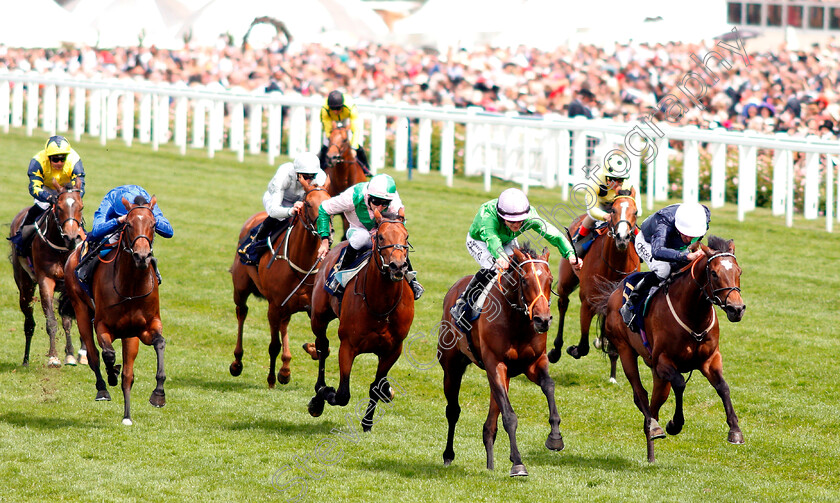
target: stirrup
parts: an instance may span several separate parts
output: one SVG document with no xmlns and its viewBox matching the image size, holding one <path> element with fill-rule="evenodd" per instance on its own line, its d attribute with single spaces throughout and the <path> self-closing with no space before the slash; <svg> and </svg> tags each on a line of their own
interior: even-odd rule
<svg viewBox="0 0 840 503">
<path fill-rule="evenodd" d="M 415 279 L 408 282 L 413 291 L 414 295 L 414 300 L 418 300 L 424 294 L 425 290 L 421 284 Z"/>
<path fill-rule="evenodd" d="M 620 308 L 619 312 L 621 315 L 623 321 L 628 328 L 631 327 L 636 315 L 634 312 L 634 306 L 630 303 L 626 303 Z"/>
</svg>

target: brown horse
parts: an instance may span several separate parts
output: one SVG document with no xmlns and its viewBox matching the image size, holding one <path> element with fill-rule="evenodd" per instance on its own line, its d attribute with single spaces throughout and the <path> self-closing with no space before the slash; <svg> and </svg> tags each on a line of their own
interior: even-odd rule
<svg viewBox="0 0 840 503">
<path fill-rule="evenodd" d="M 329 294 L 324 289 L 327 273 L 335 264 L 342 246 L 336 247 L 328 253 L 316 277 L 312 297 L 311 325 L 316 342 L 304 345 L 304 349 L 319 362 L 318 378 L 315 387 L 316 394 L 309 403 L 308 410 L 313 417 L 318 417 L 323 411 L 325 401 L 331 405 L 346 406 L 350 398 L 350 375 L 355 356 L 364 353 L 374 353 L 379 360 L 375 379 L 370 387 L 369 395 L 370 399 L 362 424 L 364 431 L 371 430 L 375 408 L 378 400 L 389 402 L 395 396 L 386 376 L 401 354 L 403 344 L 414 318 L 414 294 L 406 279 L 409 246 L 404 212 L 401 208 L 398 214 L 375 212 L 376 229 L 370 261 L 347 283 L 342 300 Z M 340 340 L 339 357 L 340 383 L 337 391 L 325 384 L 325 363 L 329 353 L 329 343 L 326 334 L 329 321 L 339 318 L 338 335 Z"/>
<path fill-rule="evenodd" d="M 653 440 L 666 437 L 658 422 L 660 409 L 673 388 L 676 400 L 676 408 L 673 419 L 667 424 L 667 434 L 677 435 L 684 425 L 683 398 L 686 382 L 682 373 L 698 370 L 707 378 L 722 400 L 729 428 L 728 442 L 741 445 L 744 441 L 730 398 L 730 391 L 722 373 L 722 358 L 719 349 L 719 325 L 714 306 L 719 306 L 725 311 L 730 322 L 739 322 L 742 318 L 746 307 L 740 293 L 740 281 L 741 269 L 736 260 L 732 240 L 727 241 L 715 236 L 709 236 L 709 247 L 699 245 L 704 253 L 687 267 L 651 299 L 649 309 L 644 318 L 644 329 L 641 335 L 630 331 L 623 322 L 619 310 L 623 302 L 623 283 L 607 297 L 602 297 L 598 303 L 602 332 L 619 353 L 623 369 L 633 389 L 634 401 L 644 416 L 644 430 L 647 441 L 648 462 L 655 462 Z M 650 401 L 640 379 L 638 364 L 639 355 L 653 371 L 653 389 Z"/>
<path fill-rule="evenodd" d="M 570 355 L 577 359 L 589 353 L 589 333 L 591 322 L 596 312 L 591 299 L 597 294 L 599 282 L 606 281 L 615 282 L 640 269 L 640 260 L 633 245 L 637 215 L 636 197 L 635 188 L 629 191 L 620 191 L 611 206 L 608 223 L 607 232 L 596 236 L 592 242 L 581 270 L 576 273 L 567 259 L 561 260 L 559 269 L 558 292 L 559 319 L 557 336 L 554 341 L 554 347 L 548 353 L 549 361 L 556 364 L 562 353 L 564 321 L 569 304 L 569 297 L 580 284 L 579 296 L 581 301 L 580 316 L 581 338 L 577 346 L 569 346 L 567 350 Z M 611 351 L 611 382 L 615 382 L 617 354 Z M 573 234 L 580 226 L 583 215 L 574 221 L 570 230 Z"/>
<path fill-rule="evenodd" d="M 53 303 L 55 290 L 60 290 L 64 281 L 64 264 L 70 253 L 85 237 L 83 221 L 83 204 L 81 191 L 69 184 L 59 190 L 57 199 L 36 223 L 36 234 L 31 243 L 31 265 L 26 258 L 18 254 L 13 244 L 10 258 L 12 263 L 15 281 L 19 290 L 19 306 L 25 317 L 24 324 L 25 346 L 23 365 L 28 367 L 31 341 L 35 326 L 32 305 L 36 283 L 39 290 L 40 303 L 46 318 L 46 328 L 50 342 L 50 349 L 48 355 L 48 367 L 60 367 L 61 363 L 56 350 L 56 342 L 57 322 Z M 65 351 L 65 364 L 76 365 L 75 353 L 71 335 L 72 317 L 61 315 L 66 340 Z M 26 207 L 18 213 L 11 223 L 10 236 L 15 236 L 28 210 Z"/>
<path fill-rule="evenodd" d="M 348 138 L 349 130 L 346 126 L 340 123 L 336 123 L 329 136 L 326 154 L 326 165 L 325 170 L 331 181 L 329 192 L 329 196 L 335 196 L 358 183 L 366 181 L 366 177 Z M 343 230 L 343 239 L 346 239 L 346 234 L 349 227 L 347 219 L 342 214 Z"/>
<path fill-rule="evenodd" d="M 321 202 L 329 198 L 328 190 L 331 183 L 328 178 L 325 186 L 321 187 L 302 181 L 305 190 L 304 207 L 293 218 L 288 229 L 281 234 L 270 253 L 265 253 L 256 267 L 243 264 L 237 255 L 230 270 L 232 277 L 238 325 L 236 346 L 234 352 L 235 359 L 230 366 L 230 375 L 239 376 L 243 370 L 242 358 L 244 350 L 242 345 L 243 327 L 248 311 L 247 300 L 251 294 L 269 300 L 268 316 L 271 338 L 269 346 L 270 366 L 267 380 L 269 388 L 274 388 L 276 380 L 285 385 L 290 381 L 290 363 L 291 357 L 287 327 L 293 314 L 302 311 L 309 311 L 312 294 L 312 282 L 305 282 L 311 273 L 317 273 L 317 250 L 321 240 L 315 224 Z M 264 211 L 248 218 L 240 233 L 240 241 L 268 215 Z M 282 365 L 275 379 L 276 359 L 282 348 Z"/>
<path fill-rule="evenodd" d="M 124 425 L 131 425 L 130 410 L 130 394 L 134 379 L 134 364 L 140 341 L 155 348 L 157 359 L 156 387 L 151 394 L 150 403 L 156 407 L 163 407 L 165 403 L 164 382 L 166 378 L 164 368 L 165 340 L 162 335 L 157 277 L 151 264 L 153 257 L 153 244 L 156 221 L 153 212 L 157 197 L 153 197 L 148 204 L 131 204 L 123 197 L 122 202 L 128 212 L 119 232 L 119 240 L 107 257 L 101 260 L 92 277 L 92 300 L 84 291 L 74 272 L 80 258 L 81 248 L 75 250 L 68 259 L 64 270 L 67 295 L 75 313 L 81 337 L 89 349 L 89 365 L 96 378 L 97 400 L 110 400 L 110 396 L 100 373 L 98 349 L 93 342 L 93 328 L 101 348 L 110 387 L 116 385 L 120 365 L 115 365 L 116 358 L 113 341 L 122 338 L 122 388 L 124 399 Z"/>
<path fill-rule="evenodd" d="M 456 328 L 449 311 L 468 284 L 470 277 L 461 278 L 448 292 L 443 302 L 443 316 L 439 330 L 438 355 L 444 374 L 444 392 L 447 400 L 446 415 L 449 424 L 446 448 L 443 453 L 444 464 L 449 466 L 454 458 L 453 442 L 455 429 L 460 413 L 459 395 L 463 374 L 471 362 L 486 370 L 491 392 L 489 412 L 483 430 L 483 439 L 487 458 L 487 469 L 494 469 L 493 449 L 498 428 L 498 417 L 501 411 L 503 425 L 510 439 L 511 476 L 527 476 L 527 471 L 521 459 L 516 440 L 517 418 L 509 399 L 509 383 L 511 378 L 524 373 L 527 378 L 540 386 L 548 401 L 550 433 L 545 444 L 548 449 L 560 451 L 565 447 L 559 429 L 560 417 L 557 411 L 554 395 L 554 382 L 549 374 L 549 363 L 546 353 L 546 334 L 551 320 L 550 301 L 551 275 L 547 249 L 539 256 L 527 248 L 515 248 L 511 266 L 488 295 L 484 310 L 474 324 L 470 336 L 465 336 Z"/>
</svg>

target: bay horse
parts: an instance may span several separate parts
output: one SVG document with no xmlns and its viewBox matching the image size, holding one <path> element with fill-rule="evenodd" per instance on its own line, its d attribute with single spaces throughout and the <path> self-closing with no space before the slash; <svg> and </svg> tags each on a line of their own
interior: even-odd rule
<svg viewBox="0 0 840 503">
<path fill-rule="evenodd" d="M 243 370 L 242 357 L 244 352 L 242 342 L 244 323 L 248 313 L 247 299 L 252 295 L 267 299 L 271 341 L 269 345 L 270 366 L 267 380 L 269 388 L 274 388 L 276 381 L 286 385 L 290 380 L 290 362 L 292 357 L 289 347 L 288 325 L 294 313 L 310 310 L 313 283 L 304 281 L 311 273 L 317 273 L 317 251 L 321 240 L 316 227 L 318 212 L 321 203 L 330 197 L 328 191 L 330 183 L 329 177 L 323 187 L 302 180 L 305 191 L 304 206 L 293 218 L 288 228 L 280 234 L 276 244 L 262 256 L 258 265 L 244 265 L 236 254 L 231 270 L 233 285 L 233 296 L 238 324 L 237 337 L 233 361 L 230 366 L 230 375 L 239 376 Z M 246 221 L 239 235 L 240 242 L 252 229 L 267 217 L 265 211 L 254 215 Z M 276 359 L 282 348 L 282 365 L 275 378 Z"/>
<path fill-rule="evenodd" d="M 588 354 L 590 325 L 595 314 L 592 298 L 596 296 L 599 282 L 604 281 L 615 282 L 640 269 L 640 260 L 636 252 L 633 242 L 635 235 L 637 216 L 636 194 L 635 188 L 628 190 L 620 190 L 610 209 L 607 231 L 594 237 L 581 270 L 576 273 L 568 260 L 564 258 L 560 262 L 557 287 L 559 314 L 558 329 L 553 348 L 548 352 L 549 361 L 556 364 L 562 353 L 564 322 L 569 303 L 569 297 L 579 285 L 581 335 L 577 346 L 569 346 L 566 351 L 577 360 Z M 610 351 L 611 367 L 610 381 L 615 383 L 617 354 Z M 580 226 L 584 215 L 580 215 L 572 224 L 570 231 L 573 235 Z"/>
<path fill-rule="evenodd" d="M 110 400 L 110 395 L 100 372 L 99 353 L 93 341 L 93 329 L 101 348 L 109 385 L 116 387 L 118 374 L 122 368 L 121 380 L 124 402 L 123 425 L 131 425 L 130 408 L 130 394 L 134 379 L 134 364 L 140 342 L 154 347 L 157 359 L 156 385 L 149 400 L 154 407 L 163 407 L 165 403 L 164 382 L 166 378 L 164 367 L 165 340 L 163 336 L 159 305 L 158 281 L 152 263 L 156 220 L 153 211 L 157 199 L 153 196 L 150 202 L 134 204 L 123 197 L 122 202 L 127 211 L 125 222 L 120 226 L 118 241 L 114 247 L 94 270 L 91 287 L 92 298 L 85 293 L 74 271 L 80 259 L 81 247 L 76 249 L 67 260 L 64 271 L 67 297 L 73 308 L 81 337 L 89 349 L 89 365 L 96 378 L 97 401 Z M 122 339 L 122 365 L 117 365 L 113 341 Z"/>
<path fill-rule="evenodd" d="M 57 290 L 61 290 L 64 280 L 64 264 L 71 251 L 75 249 L 84 239 L 83 206 L 81 191 L 72 184 L 60 188 L 56 200 L 36 223 L 35 237 L 31 240 L 31 265 L 25 257 L 19 256 L 14 244 L 10 255 L 15 281 L 19 291 L 19 306 L 24 315 L 25 350 L 22 365 L 28 367 L 31 341 L 34 333 L 35 324 L 32 305 L 36 284 L 39 291 L 40 303 L 46 319 L 46 329 L 50 343 L 48 358 L 48 367 L 61 367 L 61 361 L 57 356 L 56 343 L 57 323 L 54 306 L 54 295 Z M 65 365 L 77 365 L 71 334 L 72 318 L 62 314 L 61 319 L 66 338 L 65 351 Z M 10 236 L 14 236 L 18 231 L 29 208 L 20 211 L 11 222 Z"/>
<path fill-rule="evenodd" d="M 355 356 L 364 353 L 372 353 L 379 357 L 375 380 L 370 385 L 368 406 L 361 424 L 365 431 L 370 431 L 377 402 L 381 400 L 387 403 L 393 399 L 394 392 L 387 379 L 388 372 L 399 358 L 414 317 L 414 299 L 413 292 L 407 281 L 409 244 L 404 211 L 401 207 L 398 213 L 375 211 L 376 231 L 372 238 L 372 251 L 370 260 L 346 285 L 342 300 L 324 290 L 327 273 L 335 265 L 342 246 L 350 246 L 347 242 L 332 249 L 326 256 L 316 277 L 312 295 L 311 327 L 316 341 L 304 345 L 304 349 L 319 362 L 318 373 L 315 389 L 316 395 L 309 401 L 308 410 L 313 417 L 321 416 L 325 401 L 334 406 L 346 406 L 350 398 L 350 375 Z M 339 355 L 340 380 L 338 390 L 325 386 L 325 363 L 329 353 L 329 342 L 326 335 L 328 324 L 335 318 L 339 318 L 338 335 L 340 340 Z"/>
<path fill-rule="evenodd" d="M 723 377 L 721 354 L 719 348 L 719 323 L 714 306 L 722 307 L 730 323 L 742 320 L 746 307 L 740 292 L 741 269 L 737 263 L 733 241 L 710 235 L 708 247 L 698 243 L 704 254 L 672 278 L 672 282 L 661 288 L 650 301 L 649 309 L 644 318 L 644 328 L 641 334 L 630 331 L 623 322 L 619 310 L 623 303 L 623 283 L 607 297 L 607 292 L 597 303 L 602 332 L 619 354 L 624 372 L 633 389 L 634 401 L 644 416 L 644 431 L 646 436 L 648 461 L 655 462 L 653 440 L 666 437 L 658 422 L 660 409 L 673 387 L 676 403 L 673 419 L 667 425 L 666 430 L 671 436 L 680 433 L 684 424 L 683 399 L 686 381 L 682 373 L 698 370 L 707 378 L 722 400 L 729 428 L 728 442 L 740 445 L 745 442 L 730 397 L 730 389 Z M 638 361 L 640 356 L 653 373 L 653 388 L 650 402 L 640 379 Z"/>
<path fill-rule="evenodd" d="M 548 400 L 550 432 L 545 444 L 548 449 L 559 451 L 565 447 L 559 428 L 560 417 L 557 411 L 554 395 L 554 382 L 549 374 L 549 362 L 546 353 L 547 332 L 551 318 L 550 305 L 551 271 L 548 261 L 549 253 L 546 249 L 539 256 L 527 247 L 514 249 L 511 264 L 507 272 L 499 277 L 499 282 L 491 289 L 480 317 L 474 322 L 470 335 L 465 335 L 456 328 L 449 311 L 468 284 L 470 277 L 461 278 L 449 290 L 444 299 L 442 320 L 439 328 L 438 349 L 439 360 L 444 372 L 444 392 L 447 400 L 446 415 L 448 422 L 447 444 L 443 453 L 444 465 L 450 465 L 454 458 L 453 444 L 455 427 L 460 415 L 459 395 L 463 374 L 471 362 L 486 370 L 491 393 L 489 411 L 483 430 L 483 440 L 486 452 L 487 469 L 494 470 L 494 445 L 498 428 L 499 413 L 510 441 L 511 476 L 528 476 L 527 471 L 521 459 L 516 440 L 517 418 L 509 398 L 509 383 L 511 378 L 523 374 L 540 387 Z"/>
<path fill-rule="evenodd" d="M 329 192 L 329 196 L 335 196 L 358 183 L 366 181 L 367 179 L 348 138 L 350 129 L 341 122 L 337 122 L 331 132 L 328 141 L 328 146 L 325 156 L 325 171 L 331 181 Z M 343 240 L 346 240 L 346 234 L 350 224 L 342 214 L 343 230 Z"/>
</svg>

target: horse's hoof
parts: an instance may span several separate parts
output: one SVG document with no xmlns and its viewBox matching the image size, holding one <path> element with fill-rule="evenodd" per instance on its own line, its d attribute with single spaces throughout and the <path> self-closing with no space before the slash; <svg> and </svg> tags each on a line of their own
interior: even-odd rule
<svg viewBox="0 0 840 503">
<path fill-rule="evenodd" d="M 130 418 L 123 418 L 122 423 L 122 424 L 126 426 L 130 426 L 134 424 Z"/>
<path fill-rule="evenodd" d="M 444 459 L 444 466 L 450 466 L 453 460 L 454 459 Z"/>
<path fill-rule="evenodd" d="M 118 374 L 109 374 L 108 377 L 108 382 L 109 386 L 116 386 L 118 383 Z"/>
<path fill-rule="evenodd" d="M 109 401 L 111 400 L 111 396 L 107 390 L 102 390 L 98 392 L 95 400 L 98 401 Z"/>
<path fill-rule="evenodd" d="M 651 422 L 649 432 L 649 436 L 650 440 L 660 439 L 666 437 L 666 433 L 661 427 L 655 419 L 651 419 Z"/>
<path fill-rule="evenodd" d="M 617 384 L 617 380 L 613 377 L 610 377 L 609 380 L 610 383 L 613 384 Z"/>
<path fill-rule="evenodd" d="M 158 408 L 164 407 L 166 403 L 165 396 L 165 392 L 156 390 L 152 392 L 149 400 L 150 404 Z"/>
<path fill-rule="evenodd" d="M 317 351 L 314 343 L 304 343 L 302 346 L 304 351 L 309 354 L 312 359 L 313 360 L 317 360 L 319 359 Z"/>
<path fill-rule="evenodd" d="M 61 361 L 55 356 L 50 356 L 48 360 L 48 367 L 53 368 L 60 368 L 61 366 Z"/>
<path fill-rule="evenodd" d="M 580 346 L 569 346 L 567 349 L 567 353 L 577 360 L 584 356 L 588 354 L 588 346 L 582 345 Z"/>
<path fill-rule="evenodd" d="M 678 425 L 672 420 L 671 419 L 666 426 L 666 430 L 668 434 L 673 436 L 678 434 L 680 433 L 682 429 L 682 425 Z"/>
<path fill-rule="evenodd" d="M 602 347 L 601 337 L 596 337 L 593 341 L 593 345 L 595 348 L 600 350 Z"/>
<path fill-rule="evenodd" d="M 232 363 L 231 364 L 229 368 L 230 374 L 235 377 L 241 375 L 243 368 L 243 366 L 241 362 L 236 362 L 236 361 Z"/>
<path fill-rule="evenodd" d="M 526 466 L 519 464 L 521 465 L 513 465 L 511 469 L 510 475 L 511 477 L 524 476 L 528 476 L 528 473 L 525 467 Z"/>
<path fill-rule="evenodd" d="M 557 437 L 556 439 L 549 436 L 545 442 L 545 446 L 550 450 L 558 451 L 562 451 L 565 446 L 563 441 L 562 436 Z"/>
<path fill-rule="evenodd" d="M 81 365 L 88 365 L 88 359 L 86 354 L 79 353 L 78 360 L 78 364 Z"/>
<path fill-rule="evenodd" d="M 319 417 L 323 413 L 324 407 L 324 400 L 316 396 L 311 399 L 308 405 L 308 410 L 309 414 L 313 417 Z"/>
<path fill-rule="evenodd" d="M 74 366 L 78 365 L 77 364 L 77 360 L 73 355 L 67 354 L 65 360 L 65 365 Z"/>
<path fill-rule="evenodd" d="M 278 373 L 277 379 L 278 381 L 281 385 L 285 385 L 289 383 L 290 381 L 290 374 L 284 374 L 281 372 L 282 373 Z"/>
<path fill-rule="evenodd" d="M 728 437 L 728 442 L 732 444 L 740 445 L 745 443 L 743 435 L 741 431 L 730 431 Z"/>
<path fill-rule="evenodd" d="M 559 360 L 561 356 L 562 352 L 557 350 L 555 347 L 548 352 L 547 356 L 549 360 L 550 363 L 557 363 Z"/>
</svg>

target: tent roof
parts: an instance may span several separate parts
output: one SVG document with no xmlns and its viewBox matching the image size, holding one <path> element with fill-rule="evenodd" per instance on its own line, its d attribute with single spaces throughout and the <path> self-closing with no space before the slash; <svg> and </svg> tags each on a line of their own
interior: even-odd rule
<svg viewBox="0 0 840 503">
<path fill-rule="evenodd" d="M 63 41 L 73 41 L 74 35 L 73 26 L 66 11 L 52 0 L 29 0 L 22 2 L 15 0 L 0 0 L 0 8 L 5 14 L 0 17 L 0 43 L 13 47 L 59 47 Z"/>
</svg>

